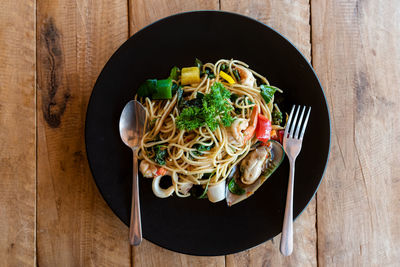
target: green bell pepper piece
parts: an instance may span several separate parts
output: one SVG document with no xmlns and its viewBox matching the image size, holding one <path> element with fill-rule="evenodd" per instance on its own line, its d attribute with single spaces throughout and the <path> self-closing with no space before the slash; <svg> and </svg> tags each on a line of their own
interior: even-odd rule
<svg viewBox="0 0 400 267">
<path fill-rule="evenodd" d="M 155 91 L 152 95 L 152 99 L 171 99 L 172 97 L 172 79 L 168 78 L 168 79 L 161 80 L 157 80 L 156 90 Z"/>
</svg>

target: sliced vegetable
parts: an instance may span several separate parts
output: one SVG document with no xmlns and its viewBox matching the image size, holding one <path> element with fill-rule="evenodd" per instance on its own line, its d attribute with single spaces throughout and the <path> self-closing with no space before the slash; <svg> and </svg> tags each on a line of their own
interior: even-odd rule
<svg viewBox="0 0 400 267">
<path fill-rule="evenodd" d="M 186 68 L 182 68 L 181 75 L 181 84 L 183 85 L 187 85 L 197 83 L 201 82 L 200 81 L 200 69 L 197 67 L 188 67 Z"/>
<path fill-rule="evenodd" d="M 152 95 L 152 99 L 171 99 L 172 97 L 172 81 L 169 77 L 168 79 L 162 80 L 157 80 L 157 84 L 155 92 Z"/>
<path fill-rule="evenodd" d="M 172 97 L 172 80 L 170 78 L 163 80 L 149 79 L 144 82 L 139 88 L 137 93 L 139 97 L 150 97 L 153 99 L 171 99 Z"/>
<path fill-rule="evenodd" d="M 260 87 L 260 93 L 261 95 L 264 99 L 267 104 L 271 101 L 272 98 L 276 91 L 276 87 L 271 86 L 264 84 L 263 83 Z"/>
<path fill-rule="evenodd" d="M 179 80 L 180 70 L 178 67 L 175 66 L 171 69 L 169 78 L 173 80 L 177 81 Z"/>
<path fill-rule="evenodd" d="M 221 70 L 219 74 L 220 74 L 220 76 L 224 79 L 230 84 L 234 84 L 235 82 L 235 80 L 228 74 Z"/>
<path fill-rule="evenodd" d="M 228 185 L 228 190 L 232 193 L 236 195 L 243 195 L 246 191 L 238 185 L 235 181 L 235 179 L 231 179 L 231 180 Z"/>
<path fill-rule="evenodd" d="M 226 195 L 226 199 L 228 206 L 231 206 L 238 203 L 243 200 L 249 197 L 269 178 L 275 171 L 280 165 L 284 159 L 285 153 L 280 143 L 275 141 L 271 140 L 269 142 L 271 146 L 270 157 L 268 160 L 268 167 L 261 174 L 259 178 L 252 184 L 247 186 L 243 186 L 242 189 L 246 191 L 241 195 L 235 194 L 228 190 L 227 189 Z M 236 171 L 233 175 L 233 179 L 235 179 L 235 183 L 238 184 L 240 179 L 240 173 L 237 168 Z"/>
<path fill-rule="evenodd" d="M 271 122 L 268 118 L 261 114 L 258 114 L 258 121 L 256 131 L 256 135 L 257 139 L 263 142 L 267 142 L 270 139 L 271 135 L 271 128 L 272 130 Z"/>
<path fill-rule="evenodd" d="M 155 92 L 157 84 L 157 80 L 155 79 L 147 79 L 139 88 L 137 94 L 140 97 L 149 97 Z"/>
</svg>

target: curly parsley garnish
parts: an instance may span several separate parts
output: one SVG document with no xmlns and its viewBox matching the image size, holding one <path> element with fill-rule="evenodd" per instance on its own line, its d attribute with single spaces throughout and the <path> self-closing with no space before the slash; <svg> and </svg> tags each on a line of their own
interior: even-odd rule
<svg viewBox="0 0 400 267">
<path fill-rule="evenodd" d="M 231 114 L 233 107 L 228 101 L 231 95 L 229 91 L 224 87 L 222 83 L 216 82 L 211 87 L 211 92 L 207 94 L 202 97 L 202 107 L 194 106 L 184 108 L 179 116 L 176 121 L 177 129 L 184 129 L 190 131 L 206 125 L 213 131 L 218 128 L 221 123 L 224 127 L 229 127 L 234 120 Z"/>
</svg>

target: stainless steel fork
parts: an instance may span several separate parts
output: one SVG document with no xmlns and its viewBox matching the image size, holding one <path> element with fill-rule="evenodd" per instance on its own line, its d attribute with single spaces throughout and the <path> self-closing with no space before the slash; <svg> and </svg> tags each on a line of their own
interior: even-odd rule
<svg viewBox="0 0 400 267">
<path fill-rule="evenodd" d="M 311 106 L 308 110 L 305 120 L 302 122 L 306 107 L 304 106 L 301 113 L 299 120 L 297 120 L 300 109 L 300 106 L 296 107 L 296 105 L 294 105 L 291 111 L 286 127 L 283 140 L 283 146 L 284 150 L 288 157 L 290 164 L 289 182 L 288 185 L 286 203 L 284 219 L 280 245 L 280 250 L 283 255 L 288 256 L 292 253 L 293 249 L 293 195 L 294 183 L 295 165 L 295 161 L 301 149 L 304 134 L 310 114 Z M 293 119 L 293 115 L 295 108 L 296 110 L 295 115 Z"/>
</svg>

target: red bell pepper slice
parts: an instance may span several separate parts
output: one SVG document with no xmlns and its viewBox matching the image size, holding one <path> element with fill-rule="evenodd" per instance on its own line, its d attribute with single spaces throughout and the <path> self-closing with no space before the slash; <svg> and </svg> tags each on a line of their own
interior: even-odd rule
<svg viewBox="0 0 400 267">
<path fill-rule="evenodd" d="M 272 128 L 271 122 L 268 118 L 261 114 L 258 114 L 258 121 L 256 131 L 256 138 L 262 142 L 266 142 L 271 139 L 270 138 L 271 136 L 270 135 Z"/>
</svg>

